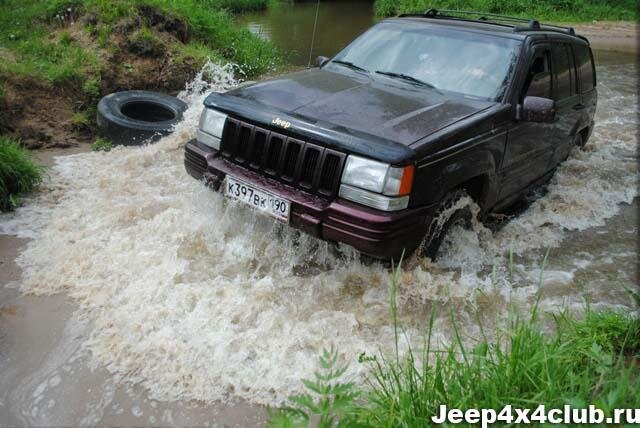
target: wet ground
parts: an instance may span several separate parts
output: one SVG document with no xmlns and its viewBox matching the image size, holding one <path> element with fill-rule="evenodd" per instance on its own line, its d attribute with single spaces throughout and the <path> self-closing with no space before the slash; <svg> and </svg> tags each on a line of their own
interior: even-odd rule
<svg viewBox="0 0 640 428">
<path fill-rule="evenodd" d="M 302 388 L 300 379 L 311 376 L 320 350 L 334 344 L 350 367 L 347 376 L 359 382 L 367 368 L 356 363 L 359 353 L 389 352 L 394 347 L 394 332 L 388 308 L 390 273 L 383 265 L 360 262 L 354 250 L 330 245 L 296 233 L 242 207 L 227 202 L 184 174 L 181 147 L 193 134 L 203 92 L 234 86 L 228 70 L 213 65 L 209 70 L 210 85 L 197 79 L 182 96 L 192 107 L 174 135 L 148 147 L 118 148 L 109 153 L 82 153 L 55 158 L 43 190 L 16 213 L 0 216 L 0 367 L 0 424 L 39 425 L 191 425 L 222 424 L 252 426 L 265 421 L 264 404 L 278 404 Z M 637 70 L 634 57 L 599 53 L 599 107 L 596 130 L 585 151 L 575 151 L 554 177 L 547 192 L 495 233 L 477 224 L 472 231 L 456 230 L 445 246 L 443 260 L 435 264 L 408 258 L 399 277 L 398 304 L 400 321 L 412 346 L 419 349 L 431 309 L 437 310 L 433 338 L 440 343 L 451 341 L 451 312 L 468 342 L 480 335 L 479 322 L 489 336 L 510 310 L 528 313 L 541 291 L 540 309 L 545 314 L 567 309 L 580 313 L 587 299 L 592 306 L 630 312 L 639 310 L 626 290 L 638 288 L 638 247 Z"/>
</svg>

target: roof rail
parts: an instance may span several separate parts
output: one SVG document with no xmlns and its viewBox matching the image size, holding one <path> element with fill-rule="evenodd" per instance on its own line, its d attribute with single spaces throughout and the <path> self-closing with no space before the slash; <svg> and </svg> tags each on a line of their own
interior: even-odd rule
<svg viewBox="0 0 640 428">
<path fill-rule="evenodd" d="M 403 14 L 399 17 L 421 17 L 435 19 L 447 19 L 464 21 L 469 22 L 479 22 L 496 25 L 511 27 L 514 32 L 531 31 L 551 31 L 576 36 L 575 30 L 570 27 L 564 27 L 548 24 L 542 24 L 537 20 L 530 18 L 515 17 L 511 16 L 489 13 L 473 11 L 445 10 L 427 9 L 422 15 L 412 14 Z M 478 17 L 474 19 L 461 17 L 455 15 L 474 15 Z"/>
</svg>

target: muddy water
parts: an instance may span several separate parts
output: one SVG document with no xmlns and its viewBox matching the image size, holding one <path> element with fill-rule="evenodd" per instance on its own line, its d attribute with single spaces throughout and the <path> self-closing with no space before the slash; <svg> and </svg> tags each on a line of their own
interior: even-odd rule
<svg viewBox="0 0 640 428">
<path fill-rule="evenodd" d="M 306 66 L 309 60 L 309 51 L 313 61 L 318 55 L 333 56 L 374 23 L 373 2 L 365 0 L 357 1 L 322 1 L 318 9 L 316 2 L 289 3 L 282 3 L 276 4 L 264 11 L 244 14 L 238 17 L 239 23 L 247 27 L 251 32 L 273 42 L 287 56 L 287 60 L 292 64 Z M 313 35 L 313 30 L 317 14 L 317 21 L 315 39 Z"/>
<path fill-rule="evenodd" d="M 2 361 L 3 386 L 21 393 L 0 396 L 0 409 L 26 424 L 42 424 L 47 421 L 80 424 L 80 416 L 52 418 L 46 393 L 61 384 L 72 385 L 88 373 L 79 360 L 106 373 L 104 391 L 132 388 L 143 392 L 138 405 L 122 410 L 137 415 L 161 400 L 178 401 L 202 410 L 204 405 L 240 399 L 259 404 L 278 404 L 301 388 L 300 379 L 311 376 L 320 350 L 334 344 L 351 365 L 347 375 L 358 381 L 367 369 L 356 362 L 360 353 L 390 352 L 394 346 L 394 330 L 389 314 L 390 272 L 382 265 L 361 262 L 356 252 L 348 247 L 335 247 L 300 234 L 214 194 L 185 174 L 182 163 L 182 146 L 193 134 L 203 95 L 210 90 L 224 90 L 236 84 L 227 69 L 212 65 L 205 74 L 210 83 L 198 79 L 181 95 L 191 106 L 177 132 L 150 147 L 120 147 L 109 153 L 85 153 L 57 158 L 44 190 L 15 214 L 0 216 L 0 232 L 29 238 L 17 259 L 23 275 L 11 283 L 30 296 L 65 296 L 75 312 L 62 328 L 53 329 L 54 321 L 44 317 L 40 331 L 62 331 L 51 359 L 44 356 L 47 369 L 7 384 L 12 364 Z M 399 348 L 422 346 L 424 329 L 432 308 L 436 311 L 434 341 L 445 343 L 451 340 L 451 312 L 466 340 L 473 341 L 480 333 L 479 322 L 488 336 L 510 311 L 528 312 L 540 291 L 542 312 L 581 311 L 586 298 L 596 307 L 638 312 L 625 288 L 637 288 L 637 176 L 637 69 L 631 56 L 600 56 L 598 68 L 600 99 L 596 130 L 585 151 L 575 151 L 554 177 L 546 193 L 495 233 L 476 223 L 473 231 L 456 230 L 445 244 L 445 256 L 436 264 L 409 258 L 399 276 L 398 303 L 400 321 L 406 333 Z M 91 401 L 91 409 L 77 412 L 93 422 L 108 420 L 104 409 L 116 405 L 110 392 Z M 141 419 L 141 423 L 169 423 L 158 410 L 157 419 Z"/>
</svg>

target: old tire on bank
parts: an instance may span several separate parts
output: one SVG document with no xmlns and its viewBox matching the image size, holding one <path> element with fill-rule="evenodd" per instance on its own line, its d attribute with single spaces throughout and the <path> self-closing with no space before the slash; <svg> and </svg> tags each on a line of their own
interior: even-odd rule
<svg viewBox="0 0 640 428">
<path fill-rule="evenodd" d="M 98 134 L 111 140 L 113 144 L 126 145 L 136 145 L 156 141 L 163 136 L 170 134 L 174 129 L 175 125 L 181 120 L 184 112 L 187 108 L 187 104 L 177 98 L 164 94 L 147 91 L 124 91 L 110 94 L 102 98 L 98 104 L 97 113 Z"/>
</svg>

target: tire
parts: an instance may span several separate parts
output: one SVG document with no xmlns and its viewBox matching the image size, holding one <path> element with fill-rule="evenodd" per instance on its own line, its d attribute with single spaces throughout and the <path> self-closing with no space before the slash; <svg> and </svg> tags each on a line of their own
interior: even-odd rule
<svg viewBox="0 0 640 428">
<path fill-rule="evenodd" d="M 174 97 L 164 94 L 146 91 L 125 91 L 113 93 L 102 98 L 98 104 L 97 113 L 98 134 L 111 140 L 113 144 L 126 145 L 138 145 L 149 142 L 156 141 L 163 136 L 170 134 L 177 123 L 181 121 L 184 112 L 188 107 L 186 103 Z"/>
<path fill-rule="evenodd" d="M 446 195 L 443 199 L 428 229 L 424 239 L 418 250 L 418 256 L 423 257 L 430 257 L 434 262 L 437 258 L 440 247 L 449 231 L 454 225 L 462 223 L 466 227 L 470 227 L 472 218 L 472 212 L 469 206 L 465 205 L 457 209 L 453 209 L 462 199 L 469 198 L 468 194 L 463 190 L 456 190 Z"/>
</svg>

